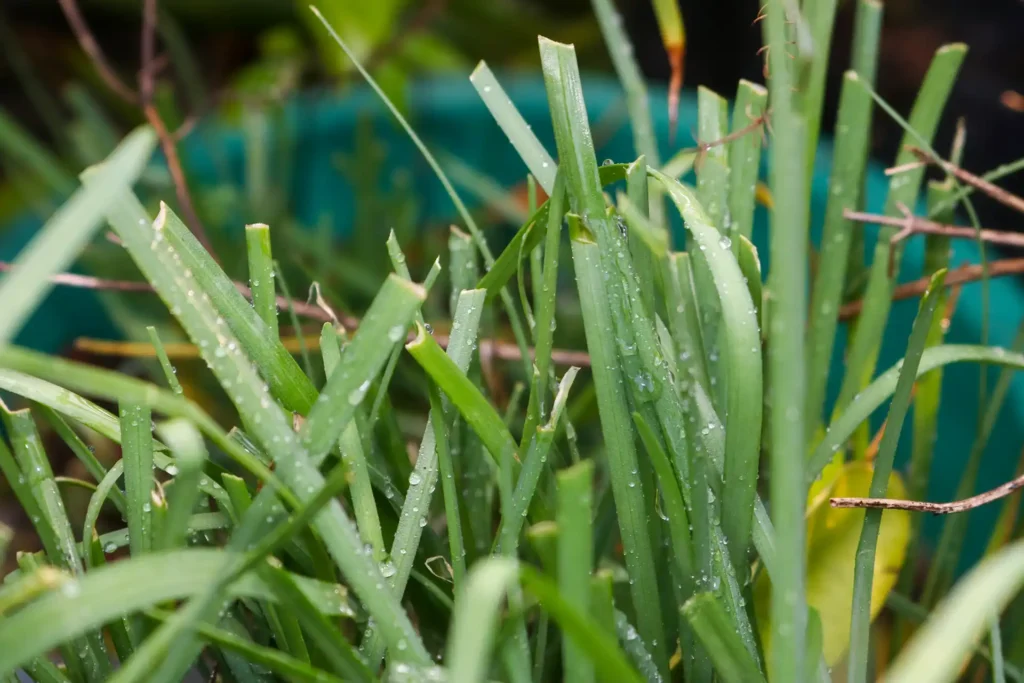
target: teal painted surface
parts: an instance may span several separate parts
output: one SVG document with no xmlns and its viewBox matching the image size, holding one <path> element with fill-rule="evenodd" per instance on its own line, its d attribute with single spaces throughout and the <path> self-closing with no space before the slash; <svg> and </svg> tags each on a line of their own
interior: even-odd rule
<svg viewBox="0 0 1024 683">
<path fill-rule="evenodd" d="M 290 104 L 287 119 L 296 147 L 292 203 L 300 220 L 309 225 L 328 217 L 341 235 L 350 224 L 356 200 L 335 169 L 334 154 L 352 151 L 358 117 L 370 117 L 374 133 L 384 143 L 385 168 L 403 167 L 412 173 L 412 185 L 422 201 L 422 220 L 437 221 L 456 217 L 450 201 L 422 158 L 370 91 L 359 89 L 340 96 L 307 93 Z M 508 186 L 520 181 L 527 172 L 466 80 L 450 79 L 417 83 L 409 93 L 411 122 L 432 149 L 445 149 Z M 946 369 L 931 500 L 948 500 L 952 495 L 976 430 L 978 367 L 957 364 Z M 49 352 L 61 351 L 76 335 L 109 336 L 112 328 L 89 292 L 58 288 L 39 310 L 19 342 Z M 189 138 L 183 155 L 199 182 L 215 182 L 218 177 L 241 184 L 245 151 L 239 131 L 212 126 Z M 1016 378 L 985 457 L 979 485 L 983 490 L 1011 478 L 1024 437 L 1024 377 Z M 992 281 L 991 343 L 1008 346 L 1024 313 L 1024 292 L 1018 279 L 1006 278 Z M 554 147 L 543 84 L 537 79 L 503 78 L 508 94 L 551 152 Z M 950 343 L 976 343 L 980 340 L 982 315 L 980 284 L 965 286 L 947 337 Z M 878 368 L 887 368 L 901 356 L 917 308 L 916 299 L 895 304 Z M 603 116 L 623 106 L 619 86 L 600 76 L 584 81 L 592 125 L 598 128 Z M 812 211 L 816 227 L 827 198 L 831 148 L 825 143 L 819 150 L 813 187 Z M 966 558 L 977 556 L 986 541 L 998 508 L 991 506 L 973 513 Z M 624 125 L 598 147 L 598 157 L 626 161 L 635 157 L 630 132 Z M 31 218 L 4 229 L 0 255 L 7 260 L 28 240 L 39 223 Z M 678 145 L 690 146 L 696 126 L 695 98 L 684 98 L 680 114 Z M 872 167 L 868 185 L 868 209 L 877 210 L 884 204 L 887 182 L 879 163 Z M 654 92 L 651 108 L 665 159 L 669 154 L 664 92 Z M 901 278 L 915 280 L 921 273 L 923 242 L 914 238 L 908 244 Z M 954 244 L 953 266 L 980 261 L 974 242 L 960 240 Z M 768 271 L 765 212 L 759 208 L 754 240 Z M 838 392 L 838 369 L 845 349 L 842 329 L 834 357 L 829 396 Z M 868 228 L 867 243 L 872 245 L 876 231 Z M 382 242 L 389 226 L 381 225 Z M 910 440 L 904 437 L 903 457 Z"/>
</svg>

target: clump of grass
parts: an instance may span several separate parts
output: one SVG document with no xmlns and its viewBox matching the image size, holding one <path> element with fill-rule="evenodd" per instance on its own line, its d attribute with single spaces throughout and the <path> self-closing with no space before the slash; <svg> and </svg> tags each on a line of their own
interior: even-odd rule
<svg viewBox="0 0 1024 683">
<path fill-rule="evenodd" d="M 178 681 L 192 668 L 224 681 L 484 681 L 825 681 L 844 658 L 850 681 L 866 681 L 873 665 L 892 681 L 953 680 L 965 665 L 1003 677 L 1018 670 L 1003 660 L 1020 629 L 1004 634 L 998 616 L 1024 582 L 1020 543 L 1000 549 L 940 601 L 948 580 L 937 574 L 926 597 L 938 606 L 917 633 L 893 641 L 892 660 L 871 653 L 871 623 L 892 590 L 909 542 L 907 511 L 835 511 L 822 501 L 840 493 L 880 498 L 903 485 L 892 471 L 896 445 L 912 399 L 916 402 L 915 431 L 915 493 L 937 426 L 931 421 L 941 386 L 917 378 L 956 361 L 1024 368 L 1022 350 L 941 344 L 945 243 L 930 244 L 932 270 L 903 362 L 875 377 L 874 367 L 899 265 L 900 240 L 880 232 L 839 401 L 826 421 L 824 391 L 845 291 L 865 267 L 851 258 L 851 211 L 860 207 L 867 150 L 879 6 L 863 0 L 854 65 L 844 79 L 828 208 L 812 293 L 808 297 L 809 177 L 819 135 L 826 58 L 834 7 L 817 6 L 805 16 L 782 0 L 765 7 L 768 89 L 741 82 L 731 120 L 723 97 L 702 89 L 696 188 L 663 171 L 652 137 L 645 92 L 610 2 L 594 2 L 629 98 L 640 158 L 598 166 L 574 49 L 541 37 L 539 47 L 557 147 L 553 156 L 535 137 L 484 64 L 472 76 L 483 99 L 531 173 L 531 217 L 497 258 L 430 151 L 398 116 L 455 201 L 469 234 L 454 230 L 449 241 L 451 331 L 444 349 L 428 328 L 422 306 L 439 282 L 440 262 L 417 284 L 394 232 L 386 245 L 394 269 L 353 331 L 319 298 L 313 310 L 328 318 L 318 337 L 321 364 L 304 347 L 301 366 L 280 337 L 279 308 L 298 316 L 273 259 L 273 229 L 259 223 L 245 227 L 251 304 L 169 206 L 151 215 L 131 190 L 156 142 L 145 127 L 129 136 L 107 160 L 82 174 L 80 189 L 47 224 L 0 285 L 0 388 L 26 402 L 20 411 L 1 407 L 0 471 L 37 532 L 43 550 L 23 554 L 0 590 L 0 680 L 24 674 L 39 682 Z M 104 218 L 210 370 L 235 412 L 229 432 L 186 395 L 157 330 L 148 329 L 166 388 L 116 372 L 47 356 L 9 344 L 58 272 L 73 259 Z M 509 368 L 526 399 L 501 407 L 478 359 L 481 331 L 495 298 L 511 321 L 522 363 Z M 927 148 L 965 50 L 951 46 L 939 50 L 906 126 L 908 140 Z M 91 492 L 83 532 L 76 538 L 57 477 L 53 476 L 34 417 L 52 427 L 96 481 L 73 481 Z M 554 363 L 558 271 L 572 266 L 585 334 L 590 372 Z M 771 269 L 765 282 L 751 238 L 762 130 L 770 120 Z M 401 357 L 417 366 L 422 408 L 411 464 L 389 387 Z M 917 166 L 893 177 L 887 213 L 916 204 L 924 171 Z M 891 399 L 885 430 L 876 448 L 859 438 L 870 414 Z M 85 446 L 85 436 L 119 443 L 122 459 L 107 469 Z M 923 609 L 898 592 L 892 598 L 905 636 Z M 126 528 L 99 535 L 95 523 L 108 502 L 121 513 Z M 571 400 L 583 393 L 596 405 L 597 420 L 582 424 Z M 683 220 L 685 241 L 671 236 L 665 214 L 674 209 Z M 995 387 L 987 414 L 996 414 L 1006 379 Z M 955 197 L 951 178 L 930 204 Z M 506 286 L 518 276 L 521 312 Z M 600 441 L 581 445 L 579 426 Z M 534 181 L 550 198 L 537 207 Z M 0 525 L 0 560 L 10 538 Z M 92 400 L 117 403 L 116 415 Z M 478 255 L 489 269 L 477 280 Z"/>
</svg>

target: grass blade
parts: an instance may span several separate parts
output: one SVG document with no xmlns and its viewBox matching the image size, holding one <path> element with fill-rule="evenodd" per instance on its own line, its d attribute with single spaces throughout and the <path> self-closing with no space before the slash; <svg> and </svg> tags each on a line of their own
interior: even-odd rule
<svg viewBox="0 0 1024 683">
<path fill-rule="evenodd" d="M 470 75 L 469 79 L 494 119 L 505 134 L 530 172 L 547 194 L 551 194 L 555 183 L 556 165 L 547 151 L 539 141 L 514 105 L 486 63 L 481 61 Z"/>
<path fill-rule="evenodd" d="M 415 467 L 409 477 L 409 485 L 399 518 L 386 568 L 387 580 L 394 595 L 399 598 L 404 595 L 417 553 L 439 474 L 438 462 L 440 457 L 436 435 L 438 429 L 445 429 L 445 413 L 432 411 L 428 415 L 428 423 L 421 440 Z M 451 373 L 456 373 L 472 387 L 465 374 L 472 360 L 482 314 L 485 292 L 481 290 L 465 290 L 460 294 L 452 328 L 447 355 L 437 350 L 448 362 Z M 363 649 L 372 665 L 378 663 L 383 654 L 382 643 L 378 636 L 372 636 Z M 424 326 L 418 325 L 419 335 L 424 335 Z M 451 385 L 442 386 L 447 392 Z M 422 362 L 410 349 L 417 361 Z"/>
<path fill-rule="evenodd" d="M 488 269 L 494 264 L 494 258 L 488 246 L 485 238 L 444 172 L 434 157 L 406 120 L 358 60 L 352 50 L 339 36 L 316 7 L 311 6 L 310 10 L 314 13 L 334 40 L 345 53 L 359 72 L 379 96 L 406 132 L 444 187 L 474 240 Z M 529 358 L 527 338 L 520 315 L 507 289 L 501 288 L 500 297 L 522 357 L 527 375 L 529 376 Z"/>
<path fill-rule="evenodd" d="M 878 351 L 891 306 L 892 290 L 899 267 L 901 250 L 899 246 L 891 247 L 890 241 L 897 229 L 892 227 L 883 227 L 879 232 L 863 305 L 852 341 L 848 349 L 847 370 L 836 404 L 836 412 L 844 410 L 874 372 Z M 904 135 L 894 165 L 899 166 L 916 160 L 906 145 L 930 141 L 934 135 L 944 107 L 966 52 L 966 47 L 961 44 L 953 44 L 940 48 L 935 55 L 916 98 L 909 120 L 909 129 Z M 891 180 L 885 207 L 885 215 L 901 215 L 899 206 L 914 207 L 925 170 L 922 166 L 899 174 Z"/>
<path fill-rule="evenodd" d="M 20 330 L 25 321 L 53 286 L 50 276 L 65 270 L 89 241 L 101 223 L 106 207 L 120 192 L 133 185 L 151 156 L 155 143 L 155 137 L 150 129 L 142 128 L 129 135 L 96 171 L 98 183 L 77 190 L 71 197 L 44 225 L 30 244 L 20 253 L 11 270 L 0 282 L 0 300 L 5 302 L 5 313 L 0 324 L 0 347 L 9 343 Z"/>
<path fill-rule="evenodd" d="M 157 541 L 154 545 L 156 549 L 164 550 L 180 547 L 185 544 L 189 523 L 200 493 L 200 481 L 204 476 L 204 468 L 208 457 L 205 445 L 199 432 L 192 424 L 184 420 L 176 419 L 163 424 L 158 428 L 161 437 L 174 454 L 176 471 L 167 501 L 167 514 L 163 521 Z"/>
<path fill-rule="evenodd" d="M 132 555 L 137 556 L 148 552 L 153 548 L 152 535 L 153 448 L 151 412 L 147 406 L 122 402 L 119 408 L 121 429 L 122 458 L 124 462 L 125 492 L 127 503 L 127 518 Z"/>
<path fill-rule="evenodd" d="M 896 448 L 910 402 L 913 385 L 941 294 L 946 271 L 942 270 L 932 277 L 928 290 L 921 302 L 919 312 L 909 339 L 886 422 L 885 432 L 876 457 L 869 497 L 885 497 L 895 457 Z M 870 608 L 876 549 L 882 514 L 882 510 L 867 510 L 857 549 L 851 622 L 848 679 L 852 683 L 866 682 L 869 658 Z"/>
<path fill-rule="evenodd" d="M 635 150 L 637 154 L 646 158 L 649 164 L 655 167 L 660 167 L 660 155 L 649 109 L 649 102 L 645 80 L 634 57 L 632 45 L 624 27 L 622 19 L 612 0 L 592 0 L 591 3 L 599 25 L 610 57 L 619 80 L 626 94 L 626 102 L 633 134 Z"/>
<path fill-rule="evenodd" d="M 746 132 L 728 144 L 728 163 L 730 174 L 728 189 L 728 208 L 729 226 L 721 226 L 733 240 L 734 248 L 738 246 L 740 236 L 751 240 L 756 202 L 755 190 L 759 175 L 762 141 L 761 128 Z M 750 126 L 764 115 L 767 101 L 767 91 L 764 87 L 746 80 L 740 80 L 733 112 L 731 134 L 736 135 Z"/>
<path fill-rule="evenodd" d="M 146 330 L 154 349 L 163 371 L 169 387 L 174 393 L 180 396 L 184 394 L 183 388 L 177 378 L 177 370 L 172 364 L 154 326 L 147 326 Z"/>
<path fill-rule="evenodd" d="M 460 369 L 456 362 L 445 353 L 423 326 L 419 324 L 416 338 L 406 345 L 407 349 L 435 383 L 441 388 L 469 425 L 477 434 L 497 464 L 506 456 L 512 457 L 516 453 L 517 446 L 504 421 L 477 388 Z"/>
<path fill-rule="evenodd" d="M 769 422 L 770 496 L 778 567 L 772 578 L 775 593 L 771 613 L 772 641 L 775 654 L 769 679 L 781 681 L 799 681 L 804 660 L 807 611 L 805 592 L 806 570 L 804 565 L 806 488 L 801 478 L 804 468 L 804 409 L 806 389 L 804 335 L 806 327 L 806 268 L 808 248 L 808 186 L 806 159 L 807 121 L 792 100 L 796 97 L 787 26 L 789 0 L 770 0 L 765 7 L 764 36 L 768 48 L 769 92 L 773 116 L 772 155 L 769 177 L 774 202 L 770 225 L 770 288 L 772 292 L 767 373 L 771 380 L 768 396 L 772 409 Z"/>
<path fill-rule="evenodd" d="M 759 455 L 762 412 L 761 391 L 757 389 L 762 383 L 762 367 L 760 333 L 754 305 L 738 264 L 718 231 L 714 229 L 693 194 L 678 182 L 652 169 L 651 175 L 662 183 L 677 206 L 707 265 L 720 302 L 723 342 L 720 351 L 719 367 L 724 374 L 726 401 L 725 410 L 730 419 L 725 425 L 725 455 L 722 495 L 722 527 L 728 541 L 734 566 L 738 568 L 746 565 L 746 555 L 751 537 Z"/>
<path fill-rule="evenodd" d="M 806 121 L 807 141 L 805 145 L 805 151 L 807 155 L 807 174 L 809 178 L 813 174 L 815 157 L 818 147 L 820 127 L 824 102 L 832 36 L 838 0 L 819 0 L 802 6 L 802 11 L 811 33 L 811 47 L 810 64 L 807 72 L 802 95 L 802 108 Z"/>
<path fill-rule="evenodd" d="M 557 519 L 560 535 L 558 546 L 558 580 L 560 593 L 567 602 L 582 613 L 590 612 L 590 592 L 591 562 L 593 555 L 591 526 L 593 473 L 593 461 L 584 461 L 558 473 L 558 504 Z M 563 672 L 567 679 L 584 683 L 594 680 L 594 666 L 577 645 L 570 641 L 563 645 Z"/>
<path fill-rule="evenodd" d="M 682 607 L 682 613 L 700 640 L 715 666 L 715 672 L 724 681 L 731 683 L 745 683 L 765 680 L 756 663 L 733 629 L 732 621 L 714 593 L 701 593 L 688 600 Z"/>
<path fill-rule="evenodd" d="M 859 426 L 893 394 L 900 374 L 901 364 L 897 363 L 867 386 L 841 415 L 832 422 L 824 440 L 816 449 L 808 462 L 806 474 L 808 483 L 818 476 L 824 467 Z M 1024 354 L 997 347 L 986 347 L 974 345 L 954 345 L 950 344 L 926 349 L 918 366 L 917 378 L 935 369 L 954 363 L 969 362 L 998 365 L 1007 368 L 1024 369 Z"/>
<path fill-rule="evenodd" d="M 623 311 L 614 309 L 613 302 L 623 302 L 623 288 L 616 278 L 605 284 L 602 274 L 608 272 L 597 244 L 605 245 L 605 253 L 611 255 L 620 236 L 617 228 L 608 218 L 573 47 L 540 38 L 540 52 L 559 155 L 565 162 L 559 169 L 565 173 L 568 191 L 584 216 L 583 221 L 570 221 L 570 234 L 578 289 L 597 396 L 598 408 L 608 456 L 612 489 L 617 508 L 627 567 L 632 579 L 631 590 L 641 635 L 651 650 L 660 670 L 667 671 L 668 657 L 651 538 L 646 522 L 649 509 L 641 481 L 636 480 L 639 469 L 614 329 L 621 336 L 629 332 L 621 326 Z"/>
<path fill-rule="evenodd" d="M 246 225 L 245 231 L 247 247 L 249 281 L 253 299 L 253 305 L 257 314 L 275 338 L 279 336 L 274 265 L 272 255 L 269 226 L 262 224 Z"/>
<path fill-rule="evenodd" d="M 858 232 L 851 222 L 844 218 L 844 210 L 855 210 L 860 201 L 869 143 L 867 135 L 872 107 L 870 96 L 855 73 L 847 72 L 844 77 L 836 126 L 836 147 L 830 179 L 830 190 L 827 201 L 817 270 L 812 289 L 807 345 L 806 375 L 807 379 L 805 432 L 809 441 L 822 419 L 825 395 L 838 319 L 837 312 L 841 303 L 850 255 L 851 237 Z"/>
</svg>

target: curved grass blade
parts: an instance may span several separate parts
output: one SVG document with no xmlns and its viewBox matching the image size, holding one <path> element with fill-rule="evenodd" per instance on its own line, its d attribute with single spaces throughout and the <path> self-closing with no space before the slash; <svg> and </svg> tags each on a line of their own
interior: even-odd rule
<svg viewBox="0 0 1024 683">
<path fill-rule="evenodd" d="M 18 256 L 10 271 L 0 282 L 0 301 L 4 302 L 4 315 L 0 325 L 0 347 L 7 345 L 19 331 L 32 312 L 53 286 L 50 276 L 65 270 L 90 240 L 101 223 L 107 206 L 120 192 L 132 186 L 151 156 L 156 140 L 151 128 L 145 127 L 132 132 L 96 170 L 99 183 L 76 190 L 68 200 L 47 222 Z"/>
<path fill-rule="evenodd" d="M 734 567 L 746 566 L 746 555 L 751 537 L 759 455 L 762 412 L 762 367 L 760 333 L 755 308 L 741 270 L 727 244 L 723 244 L 720 233 L 714 229 L 693 194 L 680 183 L 653 169 L 650 174 L 662 183 L 683 216 L 687 228 L 693 236 L 709 268 L 721 305 L 723 344 L 720 350 L 719 366 L 724 372 L 726 398 L 725 451 L 722 496 L 722 527 L 728 541 Z"/>
<path fill-rule="evenodd" d="M 958 678 L 962 662 L 973 650 L 976 643 L 986 631 L 993 614 L 1001 612 L 1024 584 L 1024 541 L 1018 541 L 984 560 L 957 584 L 949 595 L 936 609 L 899 655 L 886 673 L 886 680 L 892 683 L 910 683 L 918 681 L 952 682 Z"/>
<path fill-rule="evenodd" d="M 233 560 L 226 551 L 206 549 L 190 549 L 148 555 L 110 564 L 68 582 L 58 591 L 51 593 L 7 618 L 4 629 L 0 630 L 0 674 L 11 671 L 28 660 L 58 645 L 125 614 L 134 612 L 168 601 L 194 595 L 216 580 L 216 575 Z M 336 616 L 355 615 L 342 587 L 295 576 L 295 581 L 306 596 L 324 612 Z M 246 574 L 231 586 L 230 594 L 277 601 L 277 594 L 253 574 Z"/>
<path fill-rule="evenodd" d="M 83 559 L 87 568 L 92 568 L 92 555 L 89 551 L 92 540 L 96 535 L 96 523 L 104 503 L 113 491 L 117 491 L 116 483 L 123 474 L 124 460 L 122 459 L 115 463 L 99 482 L 96 490 L 90 498 L 87 508 L 83 528 L 81 548 Z M 104 544 L 100 546 L 106 553 L 115 550 L 115 545 L 108 546 Z"/>
<path fill-rule="evenodd" d="M 175 394 L 181 395 L 185 394 L 177 377 L 177 371 L 171 362 L 154 326 L 147 326 L 146 330 L 165 376 L 169 387 Z"/>
<path fill-rule="evenodd" d="M 932 277 L 928 290 L 923 298 L 911 333 L 886 421 L 885 431 L 875 461 L 869 497 L 885 497 L 895 457 L 896 448 L 911 399 L 911 393 L 925 346 L 941 296 L 946 270 L 941 270 Z M 851 621 L 848 678 L 851 683 L 866 682 L 869 659 L 870 608 L 876 549 L 883 510 L 867 510 L 857 548 Z"/>
<path fill-rule="evenodd" d="M 898 363 L 877 377 L 869 386 L 864 389 L 839 417 L 832 422 L 823 441 L 815 450 L 808 462 L 805 476 L 808 483 L 814 480 L 860 424 L 864 421 L 894 393 L 902 363 Z M 971 345 L 944 345 L 926 349 L 917 370 L 917 378 L 935 369 L 952 363 L 967 362 L 997 365 L 1017 369 L 1024 369 L 1024 354 L 1008 351 L 1002 348 Z"/>
</svg>

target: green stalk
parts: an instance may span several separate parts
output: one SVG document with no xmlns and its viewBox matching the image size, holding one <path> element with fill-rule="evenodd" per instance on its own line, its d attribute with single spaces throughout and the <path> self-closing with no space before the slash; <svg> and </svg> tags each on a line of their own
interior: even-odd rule
<svg viewBox="0 0 1024 683">
<path fill-rule="evenodd" d="M 807 139 L 805 147 L 807 158 L 807 177 L 813 177 L 815 156 L 818 148 L 820 128 L 830 53 L 831 41 L 838 0 L 817 0 L 802 4 L 802 11 L 811 33 L 812 50 L 807 78 L 802 95 L 802 108 L 807 124 Z"/>
<path fill-rule="evenodd" d="M 842 301 L 847 266 L 849 262 L 851 239 L 860 230 L 843 215 L 845 210 L 855 210 L 859 204 L 869 146 L 867 134 L 873 102 L 855 72 L 847 72 L 844 77 L 836 126 L 836 146 L 830 178 L 830 190 L 827 201 L 817 270 L 812 289 L 807 345 L 806 375 L 807 379 L 805 433 L 808 444 L 818 428 L 823 415 L 824 400 L 838 320 L 837 312 Z"/>
<path fill-rule="evenodd" d="M 146 330 L 154 349 L 170 389 L 176 394 L 180 396 L 184 394 L 183 388 L 177 378 L 177 372 L 170 360 L 155 327 L 153 326 L 147 326 Z"/>
<path fill-rule="evenodd" d="M 764 125 L 759 128 L 747 132 L 728 144 L 728 164 L 730 171 L 728 190 L 728 210 L 730 219 L 726 234 L 732 238 L 734 253 L 739 253 L 740 237 L 751 239 L 756 201 L 755 190 L 759 174 Z M 732 117 L 731 133 L 736 135 L 764 115 L 768 97 L 767 90 L 762 86 L 746 80 L 740 80 Z"/>
<path fill-rule="evenodd" d="M 274 266 L 272 255 L 269 225 L 263 224 L 246 225 L 245 232 L 247 249 L 249 280 L 253 303 L 256 312 L 275 338 L 279 335 Z"/>
<path fill-rule="evenodd" d="M 787 11 L 792 4 L 786 0 L 771 0 L 767 3 L 763 25 L 768 54 L 770 104 L 774 118 L 770 180 L 774 203 L 771 219 L 770 259 L 772 266 L 769 288 L 772 292 L 767 373 L 769 378 L 770 422 L 770 500 L 775 532 L 777 567 L 772 579 L 771 631 L 774 653 L 769 678 L 778 681 L 801 681 L 805 649 L 807 614 L 805 587 L 805 515 L 806 493 L 803 453 L 806 387 L 804 337 L 806 314 L 806 268 L 808 248 L 808 221 L 806 161 L 807 120 L 794 105 L 794 85 L 787 34 Z"/>
<path fill-rule="evenodd" d="M 923 299 L 909 339 L 899 378 L 887 418 L 885 431 L 875 459 L 869 497 L 880 498 L 885 496 L 903 423 L 910 405 L 911 394 L 927 339 L 940 298 L 946 272 L 942 270 L 935 274 Z M 870 625 L 870 608 L 875 565 L 876 547 L 881 523 L 882 509 L 867 509 L 857 548 L 854 581 L 847 680 L 851 683 L 865 683 L 869 661 Z"/>
<path fill-rule="evenodd" d="M 145 406 L 127 403 L 119 406 L 125 481 L 125 492 L 128 505 L 128 522 L 132 555 L 137 556 L 150 551 L 153 547 L 152 536 L 153 445 L 151 419 L 151 411 Z"/>
<path fill-rule="evenodd" d="M 582 613 L 590 612 L 591 564 L 593 554 L 591 525 L 593 474 L 594 470 L 593 461 L 584 461 L 558 473 L 558 499 L 557 522 L 560 533 L 558 548 L 558 582 L 561 595 L 570 604 Z M 584 652 L 574 643 L 570 641 L 563 644 L 563 675 L 569 680 L 586 683 L 594 681 L 594 667 Z"/>
</svg>

